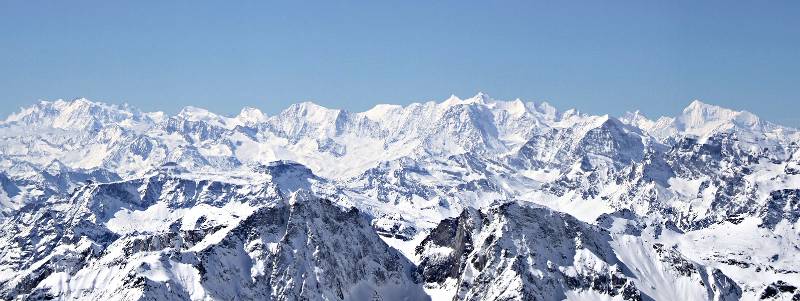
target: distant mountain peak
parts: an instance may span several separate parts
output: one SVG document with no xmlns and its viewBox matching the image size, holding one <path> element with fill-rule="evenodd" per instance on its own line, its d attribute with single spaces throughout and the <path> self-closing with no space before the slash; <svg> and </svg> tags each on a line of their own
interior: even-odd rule
<svg viewBox="0 0 800 301">
<path fill-rule="evenodd" d="M 246 124 L 260 123 L 266 121 L 268 116 L 264 114 L 261 110 L 251 107 L 244 107 L 235 118 Z"/>
<path fill-rule="evenodd" d="M 746 111 L 737 111 L 715 105 L 708 104 L 698 100 L 694 100 L 688 105 L 676 119 L 676 124 L 679 129 L 691 134 L 701 137 L 707 136 L 716 131 L 730 129 L 736 127 L 742 127 L 757 130 L 761 130 L 760 118 Z"/>
<path fill-rule="evenodd" d="M 330 110 L 334 110 L 336 109 L 331 109 L 323 106 L 311 101 L 304 101 L 299 103 L 291 105 L 290 108 L 309 111 Z"/>
<path fill-rule="evenodd" d="M 483 92 L 478 92 L 476 95 L 470 98 L 471 99 L 478 103 L 487 103 L 493 100 L 492 99 L 488 94 L 487 94 Z"/>
<path fill-rule="evenodd" d="M 489 103 L 493 101 L 493 100 L 490 96 L 483 92 L 479 92 L 474 96 L 466 99 L 462 99 L 455 95 L 452 95 L 447 99 L 440 104 L 445 107 L 448 107 L 456 105 L 462 105 L 473 104 L 484 105 Z"/>
<path fill-rule="evenodd" d="M 208 116 L 212 116 L 216 117 L 217 115 L 204 108 L 197 107 L 193 106 L 186 106 L 181 109 L 177 115 L 182 117 L 191 118 L 198 118 L 202 119 Z"/>
</svg>

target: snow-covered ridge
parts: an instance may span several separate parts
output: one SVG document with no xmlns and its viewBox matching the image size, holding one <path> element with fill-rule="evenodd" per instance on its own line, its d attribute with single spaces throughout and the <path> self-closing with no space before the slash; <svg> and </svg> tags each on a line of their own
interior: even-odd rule
<svg viewBox="0 0 800 301">
<path fill-rule="evenodd" d="M 587 115 L 572 109 L 560 112 L 546 102 L 500 101 L 481 93 L 465 99 L 452 96 L 441 102 L 413 103 L 405 106 L 380 104 L 364 112 L 353 113 L 343 110 L 326 108 L 310 102 L 295 104 L 271 117 L 254 108 L 245 108 L 236 116 L 223 116 L 201 108 L 187 107 L 174 116 L 160 112 L 142 112 L 127 105 L 119 106 L 90 101 L 85 99 L 44 101 L 13 114 L 0 123 L 2 159 L 25 157 L 25 161 L 44 166 L 56 160 L 74 168 L 106 168 L 124 175 L 132 175 L 167 162 L 175 162 L 188 168 L 212 167 L 232 170 L 248 163 L 265 163 L 275 160 L 289 159 L 305 164 L 321 175 L 334 178 L 355 176 L 380 162 L 404 157 L 445 156 L 474 152 L 503 156 L 517 151 L 535 135 L 554 129 L 571 129 L 576 139 L 613 117 Z M 800 137 L 797 130 L 763 121 L 748 112 L 739 112 L 695 101 L 690 104 L 680 116 L 649 120 L 640 113 L 627 114 L 619 119 L 666 144 L 685 136 L 699 137 L 703 141 L 716 133 L 733 131 L 759 145 L 796 140 Z"/>
<path fill-rule="evenodd" d="M 559 119 L 554 108 L 546 103 L 536 104 L 516 100 L 511 102 L 497 101 L 480 92 L 476 97 L 464 99 L 453 96 L 442 102 L 413 103 L 406 106 L 380 105 L 367 111 L 358 113 L 326 108 L 310 102 L 295 104 L 271 117 L 254 108 L 245 108 L 236 116 L 223 116 L 201 108 L 187 107 L 174 116 L 160 112 L 146 113 L 126 105 L 120 106 L 89 101 L 85 99 L 44 101 L 15 113 L 0 123 L 0 137 L 6 138 L 0 144 L 6 158 L 26 157 L 25 161 L 44 166 L 55 160 L 74 168 L 106 168 L 124 175 L 134 175 L 167 162 L 175 162 L 188 168 L 210 165 L 217 169 L 233 169 L 248 163 L 288 159 L 304 163 L 322 175 L 330 177 L 354 176 L 380 162 L 405 156 L 448 155 L 471 151 L 507 153 L 523 143 L 531 129 Z M 329 163 L 333 161 L 347 162 L 340 165 Z"/>
<path fill-rule="evenodd" d="M 694 100 L 676 117 L 661 117 L 654 120 L 647 119 L 640 111 L 628 112 L 620 118 L 628 123 L 639 127 L 654 136 L 663 139 L 678 135 L 692 136 L 704 140 L 717 133 L 728 131 L 740 131 L 751 135 L 762 134 L 774 139 L 798 139 L 799 135 L 797 129 L 776 124 L 762 120 L 757 116 L 747 111 L 738 111 L 706 103 L 699 100 Z"/>
<path fill-rule="evenodd" d="M 405 106 L 390 104 L 379 104 L 365 112 L 350 112 L 345 110 L 328 108 L 309 102 L 294 104 L 274 116 L 267 115 L 257 108 L 245 107 L 237 116 L 226 116 L 193 106 L 187 106 L 174 115 L 168 115 L 163 112 L 143 112 L 127 104 L 116 105 L 79 98 L 69 101 L 61 99 L 53 101 L 42 101 L 10 115 L 0 124 L 7 127 L 20 124 L 61 128 L 86 124 L 86 120 L 97 120 L 107 125 L 118 123 L 125 126 L 138 122 L 154 125 L 172 117 L 196 122 L 201 121 L 211 125 L 230 129 L 239 126 L 262 124 L 281 117 L 300 117 L 309 123 L 316 124 L 334 121 L 338 115 L 361 116 L 378 123 L 390 123 L 383 126 L 389 128 L 392 120 L 402 119 L 400 115 L 409 111 L 425 111 L 418 108 L 432 109 L 430 113 L 439 117 L 453 106 L 479 106 L 484 107 L 498 114 L 506 114 L 518 118 L 526 114 L 534 114 L 546 121 L 568 126 L 570 120 L 580 120 L 591 116 L 572 109 L 561 112 L 546 102 L 534 103 L 517 99 L 510 101 L 496 100 L 482 92 L 472 97 L 463 99 L 453 95 L 440 102 L 411 103 Z M 694 100 L 677 116 L 671 117 L 665 116 L 650 120 L 639 110 L 624 114 L 618 119 L 649 132 L 657 132 L 670 130 L 700 137 L 737 127 L 760 131 L 781 131 L 785 134 L 797 133 L 796 129 L 761 120 L 758 116 L 746 111 L 738 111 Z"/>
</svg>

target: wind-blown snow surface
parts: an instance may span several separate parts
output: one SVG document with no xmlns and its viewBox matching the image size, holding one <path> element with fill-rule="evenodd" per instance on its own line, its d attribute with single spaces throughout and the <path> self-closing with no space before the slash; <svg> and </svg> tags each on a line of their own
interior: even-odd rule
<svg viewBox="0 0 800 301">
<path fill-rule="evenodd" d="M 0 122 L 0 299 L 233 300 L 430 300 L 713 300 L 800 299 L 800 132 L 761 120 L 754 115 L 693 101 L 679 116 L 649 119 L 638 111 L 619 117 L 586 115 L 575 110 L 559 111 L 546 103 L 495 100 L 482 93 L 464 100 L 453 96 L 441 102 L 416 103 L 407 106 L 381 105 L 362 113 L 325 108 L 312 103 L 295 104 L 273 117 L 251 107 L 230 118 L 190 106 L 173 116 L 79 99 L 37 103 Z"/>
</svg>

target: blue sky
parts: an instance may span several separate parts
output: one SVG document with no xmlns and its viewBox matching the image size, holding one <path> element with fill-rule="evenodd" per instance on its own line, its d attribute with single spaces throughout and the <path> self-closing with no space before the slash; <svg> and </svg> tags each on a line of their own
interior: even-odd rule
<svg viewBox="0 0 800 301">
<path fill-rule="evenodd" d="M 800 127 L 800 1 L 318 1 L 254 2 L 108 1 L 0 1 L 0 115 L 6 115 L 40 99 L 87 97 L 112 103 L 126 102 L 142 109 L 175 112 L 189 104 L 233 116 L 244 106 L 253 106 L 274 114 L 294 102 L 310 100 L 322 105 L 358 111 L 380 104 L 446 99 L 451 93 L 465 97 L 483 91 L 498 99 L 546 100 L 561 109 L 575 107 L 585 112 L 618 114 L 639 108 L 649 116 L 674 115 L 694 99 L 738 109 L 746 109 L 774 122 Z"/>
</svg>

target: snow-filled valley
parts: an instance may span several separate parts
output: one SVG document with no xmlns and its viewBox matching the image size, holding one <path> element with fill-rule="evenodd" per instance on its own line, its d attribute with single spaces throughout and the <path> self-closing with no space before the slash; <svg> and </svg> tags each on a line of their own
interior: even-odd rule
<svg viewBox="0 0 800 301">
<path fill-rule="evenodd" d="M 481 93 L 472 97 L 400 105 L 379 105 L 363 113 L 331 109 L 308 102 L 294 105 L 271 117 L 254 108 L 245 108 L 236 116 L 225 116 L 190 106 L 173 115 L 81 99 L 38 102 L 0 121 L 0 300 L 647 300 L 800 300 L 800 131 L 765 121 L 750 113 L 693 101 L 678 116 L 650 119 L 638 111 L 617 117 L 588 115 L 573 109 L 562 111 L 544 102 L 500 101 Z"/>
</svg>

